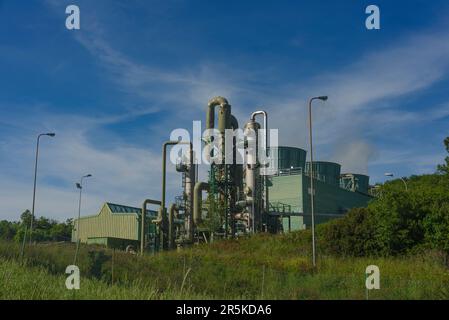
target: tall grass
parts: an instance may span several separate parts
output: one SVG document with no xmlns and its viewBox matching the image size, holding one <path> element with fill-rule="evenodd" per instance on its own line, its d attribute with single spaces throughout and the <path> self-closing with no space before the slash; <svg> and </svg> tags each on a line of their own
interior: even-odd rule
<svg viewBox="0 0 449 320">
<path fill-rule="evenodd" d="M 130 299 L 137 300 L 174 299 L 187 298 L 179 295 L 177 290 L 168 290 L 161 292 L 156 288 L 136 282 L 129 283 L 127 286 L 109 285 L 102 281 L 94 279 L 82 279 L 79 290 L 68 290 L 65 286 L 66 277 L 61 275 L 52 275 L 44 267 L 26 267 L 15 261 L 8 261 L 0 258 L 0 299 L 10 299 L 31 300 L 46 299 L 57 300 L 80 299 Z M 189 292 L 188 296 L 192 298 L 201 299 L 205 299 L 208 297 Z"/>
<path fill-rule="evenodd" d="M 381 289 L 371 291 L 369 295 L 370 299 L 449 299 L 449 273 L 439 256 L 430 254 L 390 258 L 350 258 L 327 256 L 323 253 L 319 255 L 317 270 L 313 269 L 310 262 L 310 232 L 296 232 L 290 234 L 277 236 L 262 234 L 245 239 L 221 241 L 206 245 L 200 245 L 180 251 L 167 252 L 156 255 L 137 256 L 115 251 L 112 268 L 112 251 L 101 247 L 81 246 L 79 254 L 78 263 L 83 281 L 92 285 L 92 293 L 85 295 L 90 298 L 95 296 L 95 285 L 103 288 L 130 289 L 129 296 L 117 295 L 105 296 L 98 293 L 98 299 L 131 298 L 136 297 L 132 290 L 140 286 L 151 289 L 155 294 L 150 296 L 156 299 L 170 298 L 255 299 L 366 299 L 365 280 L 365 268 L 372 264 L 379 266 L 381 274 Z M 55 244 L 27 246 L 23 265 L 24 271 L 35 268 L 53 277 L 61 277 L 65 279 L 64 272 L 67 265 L 72 264 L 75 247 L 71 244 Z M 14 261 L 18 259 L 18 244 L 0 242 L 0 257 Z M 113 276 L 114 285 L 110 284 Z"/>
</svg>

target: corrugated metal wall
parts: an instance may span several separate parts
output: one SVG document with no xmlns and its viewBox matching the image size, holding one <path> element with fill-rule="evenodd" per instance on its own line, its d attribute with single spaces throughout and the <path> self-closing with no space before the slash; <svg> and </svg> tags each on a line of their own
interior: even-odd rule
<svg viewBox="0 0 449 320">
<path fill-rule="evenodd" d="M 94 237 L 98 238 L 105 237 L 135 240 L 139 240 L 139 220 L 137 214 L 112 214 L 108 206 L 104 204 L 98 216 L 82 217 L 80 220 L 79 229 L 81 242 L 87 242 L 87 237 Z M 78 224 L 76 219 L 74 225 L 75 229 L 72 235 L 72 241 L 76 241 Z"/>
</svg>

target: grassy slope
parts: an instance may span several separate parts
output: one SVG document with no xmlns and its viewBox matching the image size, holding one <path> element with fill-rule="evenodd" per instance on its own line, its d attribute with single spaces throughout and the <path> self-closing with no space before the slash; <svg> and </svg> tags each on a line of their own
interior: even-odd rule
<svg viewBox="0 0 449 320">
<path fill-rule="evenodd" d="M 309 232 L 301 232 L 275 236 L 258 235 L 248 239 L 223 241 L 208 245 L 203 245 L 177 252 L 169 252 L 155 256 L 138 257 L 119 252 L 114 253 L 114 286 L 109 285 L 112 281 L 112 251 L 104 250 L 107 257 L 95 265 L 87 256 L 92 247 L 82 247 L 78 263 L 82 276 L 82 290 L 77 293 L 77 298 L 119 299 L 176 298 L 267 299 L 365 299 L 365 268 L 372 264 L 379 266 L 381 274 L 381 289 L 369 292 L 371 299 L 449 299 L 449 273 L 437 256 L 430 255 L 398 258 L 343 258 L 319 256 L 318 271 L 312 272 L 309 255 Z M 74 247 L 67 245 L 40 245 L 27 248 L 26 256 L 28 269 L 22 269 L 16 264 L 1 263 L 0 271 L 3 282 L 10 267 L 14 281 L 8 280 L 6 290 L 0 293 L 1 298 L 71 298 L 72 293 L 64 288 L 65 277 L 64 272 L 66 265 L 72 264 Z M 0 242 L 0 257 L 16 260 L 18 245 Z M 32 275 L 38 273 L 43 280 L 34 282 Z M 96 277 L 102 280 L 87 280 Z M 21 291 L 24 296 L 17 296 Z"/>
<path fill-rule="evenodd" d="M 102 281 L 91 279 L 82 279 L 79 290 L 68 290 L 65 286 L 66 277 L 62 275 L 52 275 L 45 269 L 41 267 L 24 267 L 17 262 L 0 259 L 0 299 L 38 300 L 43 299 L 59 300 L 64 299 L 137 299 L 141 300 L 164 299 L 180 299 L 179 293 L 175 291 L 160 292 L 153 287 L 136 283 L 132 283 L 128 286 L 110 285 Z M 204 297 L 189 293 L 190 296 L 199 299 Z"/>
</svg>

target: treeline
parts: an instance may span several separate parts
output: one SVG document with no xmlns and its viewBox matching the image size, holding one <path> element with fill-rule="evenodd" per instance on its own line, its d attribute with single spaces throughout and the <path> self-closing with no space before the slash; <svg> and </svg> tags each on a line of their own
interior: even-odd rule
<svg viewBox="0 0 449 320">
<path fill-rule="evenodd" d="M 34 218 L 33 225 L 32 239 L 37 242 L 54 241 L 71 241 L 72 223 L 72 219 L 69 219 L 65 222 L 61 222 L 43 217 Z M 31 212 L 27 209 L 21 216 L 21 220 L 17 222 L 12 222 L 4 220 L 0 221 L 0 240 L 4 240 L 21 242 L 26 232 L 27 232 L 27 239 L 29 239 L 30 234 L 29 230 L 31 221 Z"/>
<path fill-rule="evenodd" d="M 406 179 L 407 189 L 401 180 L 394 180 L 379 186 L 378 197 L 369 204 L 367 208 L 361 208 L 353 209 L 344 217 L 319 226 L 318 231 L 323 250 L 333 254 L 357 256 L 388 255 L 397 255 L 429 248 L 440 250 L 449 258 L 449 157 L 446 157 L 444 164 L 438 166 L 438 170 L 435 174 L 410 177 Z M 449 153 L 449 137 L 444 142 Z"/>
</svg>

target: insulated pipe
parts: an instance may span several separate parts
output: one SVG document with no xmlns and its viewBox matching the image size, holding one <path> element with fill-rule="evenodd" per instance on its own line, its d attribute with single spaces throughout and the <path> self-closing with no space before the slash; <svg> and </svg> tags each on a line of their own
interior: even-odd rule
<svg viewBox="0 0 449 320">
<path fill-rule="evenodd" d="M 230 116 L 231 108 L 226 98 L 220 97 L 213 97 L 208 103 L 208 107 L 206 119 L 206 129 L 213 129 L 215 126 L 215 107 L 220 106 L 220 110 L 218 120 L 218 128 L 221 133 L 223 133 L 227 127 L 227 123 Z"/>
<path fill-rule="evenodd" d="M 188 144 L 190 147 L 190 152 L 189 156 L 190 160 L 190 164 L 194 164 L 193 157 L 193 146 L 191 142 L 177 141 L 167 141 L 163 144 L 162 151 L 163 155 L 162 160 L 162 187 L 161 208 L 159 211 L 159 215 L 157 220 L 160 221 L 162 227 L 161 238 L 161 247 L 163 250 L 163 243 L 164 237 L 163 232 L 165 228 L 164 223 L 165 212 L 166 184 L 166 154 L 167 146 L 171 145 L 184 144 Z"/>
<path fill-rule="evenodd" d="M 145 244 L 145 224 L 146 208 L 148 204 L 161 205 L 161 201 L 149 199 L 145 199 L 142 205 L 141 218 L 141 254 L 143 255 Z"/>
<path fill-rule="evenodd" d="M 268 116 L 267 112 L 263 110 L 259 110 L 252 113 L 250 118 L 251 118 L 254 122 L 257 115 L 263 115 L 263 123 L 265 131 L 264 140 L 265 156 L 268 157 L 268 146 L 269 148 L 268 139 Z M 265 169 L 265 174 L 263 178 L 264 179 L 265 193 L 265 208 L 267 214 L 269 210 L 268 185 L 268 181 Z"/>
<path fill-rule="evenodd" d="M 231 113 L 230 118 L 230 127 L 234 130 L 239 128 L 238 122 L 237 118 L 233 115 Z"/>
<path fill-rule="evenodd" d="M 206 129 L 210 130 L 215 128 L 215 108 L 219 105 L 218 120 L 218 129 L 222 137 L 223 138 L 226 130 L 229 126 L 231 114 L 231 107 L 228 102 L 226 98 L 218 96 L 213 98 L 209 101 L 207 106 L 206 123 Z M 222 138 L 221 147 L 221 163 L 223 163 L 224 157 L 224 140 Z M 206 143 L 207 144 L 206 151 L 210 157 L 210 152 L 208 144 L 211 142 L 209 137 Z"/>
<path fill-rule="evenodd" d="M 202 221 L 202 191 L 204 190 L 209 192 L 209 184 L 205 182 L 198 182 L 195 184 L 194 191 L 194 208 L 193 217 L 195 225 L 198 226 Z"/>
<path fill-rule="evenodd" d="M 174 241 L 173 236 L 173 232 L 174 218 L 175 212 L 178 213 L 178 209 L 176 205 L 172 203 L 170 206 L 169 211 L 169 215 L 168 219 L 169 224 L 168 233 L 168 247 L 169 249 L 173 249 L 173 243 Z"/>
</svg>

